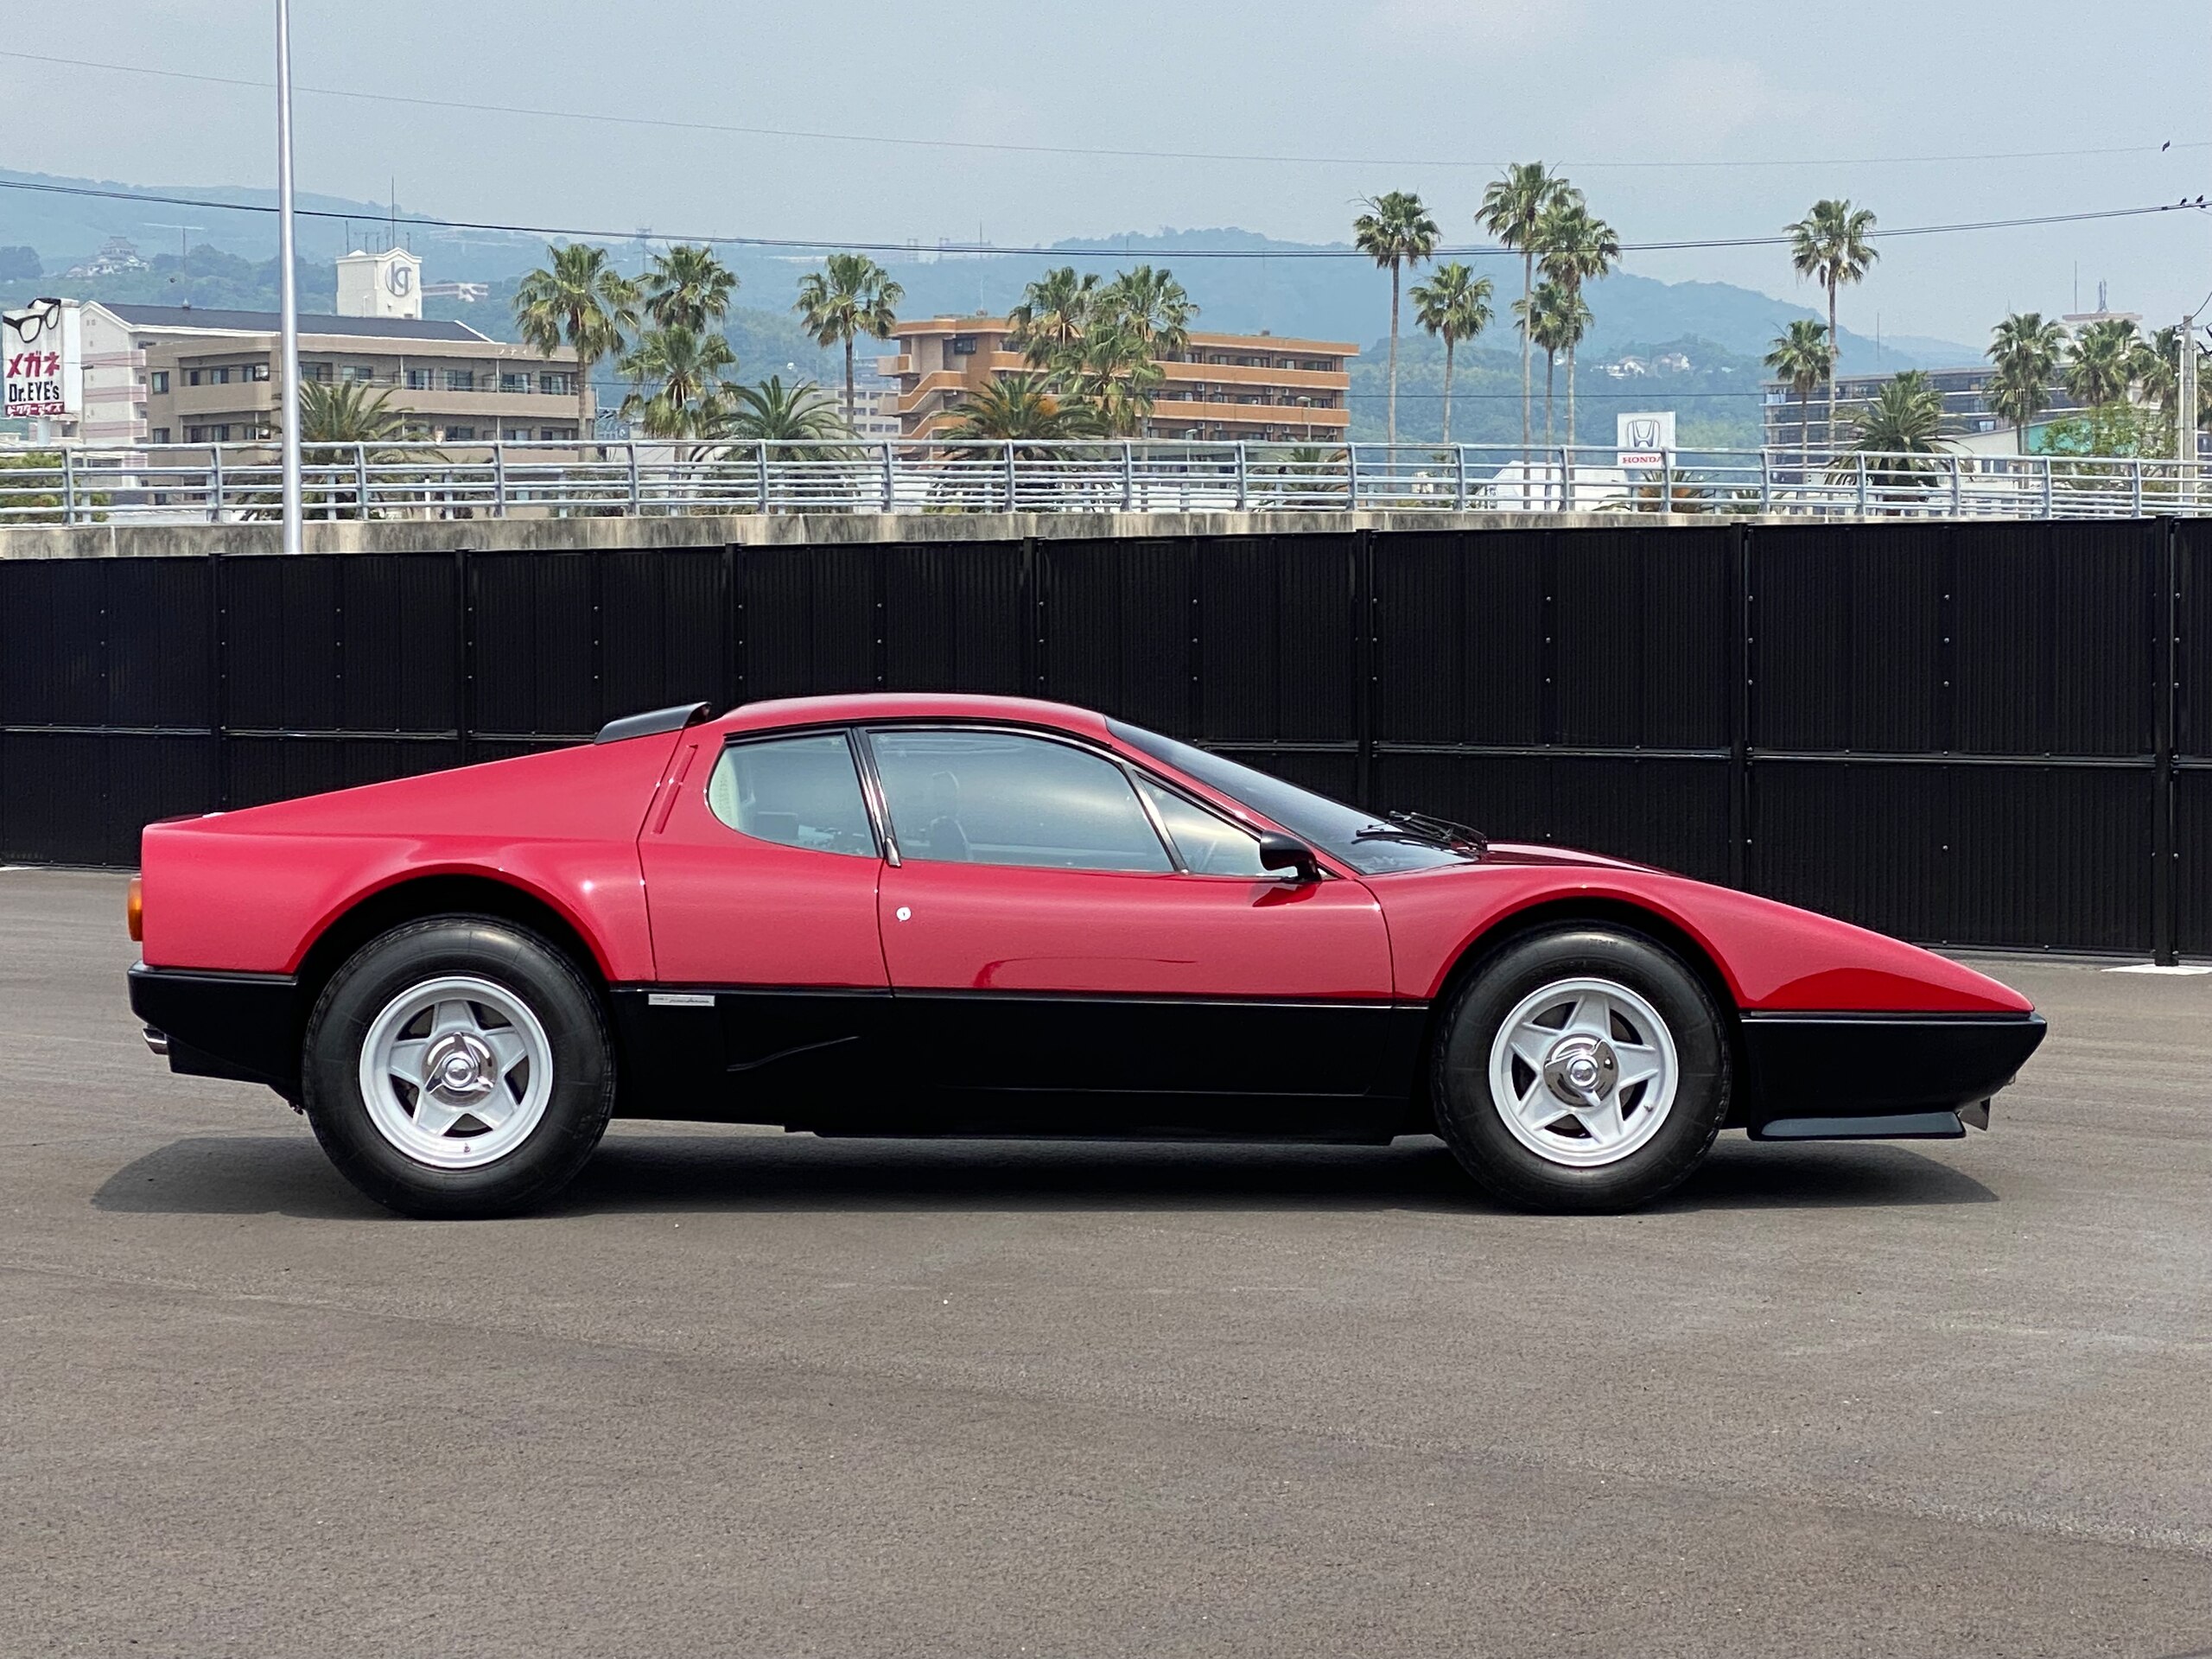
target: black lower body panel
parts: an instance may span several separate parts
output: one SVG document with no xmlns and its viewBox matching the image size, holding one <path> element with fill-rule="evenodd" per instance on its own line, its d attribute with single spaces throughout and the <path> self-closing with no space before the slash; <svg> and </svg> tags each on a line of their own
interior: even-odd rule
<svg viewBox="0 0 2212 1659">
<path fill-rule="evenodd" d="M 850 989 L 627 986 L 613 991 L 623 1117 L 772 1123 L 827 1135 L 1276 1138 L 1372 1142 L 1419 1128 L 1411 1103 L 1427 1009 L 1415 1004 L 939 993 Z"/>
<path fill-rule="evenodd" d="M 140 963 L 130 969 L 130 1005 L 146 1026 L 167 1036 L 168 1061 L 173 1072 L 264 1084 L 296 1100 L 299 1092 L 299 1045 L 302 1023 L 297 982 L 291 976 L 156 968 Z"/>
<path fill-rule="evenodd" d="M 1761 1138 L 1943 1138 L 1955 1135 L 1961 1110 L 1986 1128 L 1986 1103 L 2012 1080 L 2046 1034 L 2045 1022 L 2036 1014 L 1746 1014 L 1742 1025 L 1748 1071 L 1743 1097 L 1732 1119 Z"/>
</svg>

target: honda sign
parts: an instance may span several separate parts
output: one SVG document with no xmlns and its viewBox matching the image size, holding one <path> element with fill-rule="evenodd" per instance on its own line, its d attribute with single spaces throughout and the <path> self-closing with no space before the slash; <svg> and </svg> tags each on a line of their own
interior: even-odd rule
<svg viewBox="0 0 2212 1659">
<path fill-rule="evenodd" d="M 1617 417 L 1617 443 L 1619 466 L 1624 468 L 1662 468 L 1669 464 L 1668 457 L 1676 447 L 1675 411 L 1621 413 Z"/>
</svg>

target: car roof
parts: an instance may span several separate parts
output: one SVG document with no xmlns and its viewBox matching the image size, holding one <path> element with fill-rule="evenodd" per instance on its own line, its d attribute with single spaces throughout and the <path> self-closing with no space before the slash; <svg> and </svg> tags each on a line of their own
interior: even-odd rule
<svg viewBox="0 0 2212 1659">
<path fill-rule="evenodd" d="M 724 733 L 753 732 L 793 726 L 912 720 L 992 721 L 1046 727 L 1101 740 L 1109 736 L 1105 716 L 1091 709 L 1038 699 L 958 693 L 874 692 L 769 700 L 740 705 L 709 724 Z"/>
</svg>

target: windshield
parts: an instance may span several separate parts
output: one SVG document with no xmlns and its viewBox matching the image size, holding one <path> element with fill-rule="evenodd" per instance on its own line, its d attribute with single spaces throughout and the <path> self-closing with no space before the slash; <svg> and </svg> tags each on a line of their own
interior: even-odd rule
<svg viewBox="0 0 2212 1659">
<path fill-rule="evenodd" d="M 1123 741 L 1240 803 L 1363 874 L 1377 874 L 1478 861 L 1480 849 L 1463 844 L 1446 844 L 1402 823 L 1384 819 L 1196 747 L 1111 719 L 1109 728 Z"/>
</svg>

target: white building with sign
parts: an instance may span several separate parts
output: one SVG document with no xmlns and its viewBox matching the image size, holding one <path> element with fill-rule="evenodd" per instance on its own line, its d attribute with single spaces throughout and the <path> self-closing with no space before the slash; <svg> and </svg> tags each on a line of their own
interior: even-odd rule
<svg viewBox="0 0 2212 1659">
<path fill-rule="evenodd" d="M 416 320 L 422 319 L 421 259 L 404 249 L 394 248 L 377 252 L 355 251 L 340 257 L 337 262 L 336 315 L 346 316 Z"/>
</svg>

